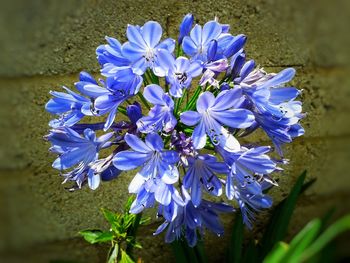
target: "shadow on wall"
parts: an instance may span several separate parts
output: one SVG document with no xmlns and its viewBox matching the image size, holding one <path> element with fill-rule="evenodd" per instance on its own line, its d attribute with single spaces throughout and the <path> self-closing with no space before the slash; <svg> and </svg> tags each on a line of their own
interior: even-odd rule
<svg viewBox="0 0 350 263">
<path fill-rule="evenodd" d="M 254 57 L 256 62 L 268 70 L 275 71 L 291 66 L 296 68 L 297 74 L 293 84 L 303 90 L 304 110 L 309 114 L 303 123 L 307 134 L 285 149 L 286 157 L 292 160 L 282 177 L 280 186 L 272 193 L 277 203 L 288 192 L 297 175 L 306 168 L 309 172 L 309 179 L 317 177 L 317 182 L 299 202 L 291 224 L 290 233 L 295 233 L 312 218 L 321 216 L 331 207 L 337 207 L 337 217 L 350 211 L 350 206 L 345 200 L 350 198 L 349 186 L 350 132 L 348 112 L 350 112 L 350 59 L 349 55 L 350 39 L 347 28 L 350 10 L 349 1 L 326 1 L 288 0 L 250 1 L 229 0 L 219 1 L 159 1 L 69 0 L 62 1 L 26 0 L 4 0 L 0 12 L 0 204 L 0 258 L 5 262 L 20 262 L 24 258 L 29 262 L 48 262 L 55 259 L 70 260 L 88 259 L 88 262 L 104 262 L 106 251 L 90 247 L 77 237 L 77 231 L 94 226 L 103 228 L 104 222 L 99 210 L 102 206 L 117 211 L 127 199 L 127 187 L 132 174 L 126 173 L 117 180 L 104 184 L 96 191 L 83 190 L 72 193 L 67 192 L 61 184 L 62 178 L 50 167 L 55 156 L 48 154 L 49 145 L 41 139 L 47 133 L 49 116 L 44 110 L 44 105 L 48 99 L 50 90 L 57 90 L 63 85 L 70 87 L 76 82 L 79 71 L 84 70 L 97 74 L 99 69 L 94 49 L 103 42 L 106 35 L 125 40 L 126 24 L 142 24 L 148 20 L 160 21 L 167 36 L 176 37 L 178 25 L 185 13 L 192 12 L 199 24 L 218 16 L 221 22 L 231 24 L 231 31 L 248 35 L 246 47 L 248 59 Z M 153 229 L 140 229 L 144 236 L 144 261 L 163 262 L 164 255 L 170 258 L 170 248 L 163 243 L 163 237 L 152 237 Z M 212 252 L 220 252 L 219 242 L 215 237 L 209 236 L 208 243 Z M 338 248 L 340 254 L 349 256 L 347 238 Z M 232 218 L 224 218 L 226 227 L 230 226 Z M 263 221 L 257 224 L 256 231 L 263 227 Z"/>
</svg>

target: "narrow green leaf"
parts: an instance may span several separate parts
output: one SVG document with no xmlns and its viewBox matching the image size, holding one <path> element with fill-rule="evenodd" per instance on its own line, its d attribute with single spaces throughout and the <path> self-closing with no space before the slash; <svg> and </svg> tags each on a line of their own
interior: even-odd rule
<svg viewBox="0 0 350 263">
<path fill-rule="evenodd" d="M 304 171 L 299 177 L 296 182 L 287 198 L 280 203 L 275 209 L 271 217 L 263 236 L 262 243 L 262 248 L 261 255 L 263 259 L 270 250 L 271 250 L 275 243 L 282 240 L 285 236 L 287 231 L 290 220 L 292 215 L 299 195 L 302 189 L 303 184 L 306 177 L 306 171 Z"/>
<path fill-rule="evenodd" d="M 121 257 L 119 262 L 122 263 L 134 263 L 134 262 L 126 252 L 122 249 L 121 250 Z"/>
<path fill-rule="evenodd" d="M 198 86 L 191 98 L 189 102 L 186 106 L 184 111 L 191 110 L 195 108 L 197 99 L 199 96 L 202 90 L 202 87 L 200 86 Z"/>
<path fill-rule="evenodd" d="M 190 263 L 200 263 L 199 259 L 198 259 L 196 254 L 194 248 L 188 246 L 187 241 L 181 241 L 181 243 L 184 249 L 185 249 L 186 255 L 187 258 Z"/>
<path fill-rule="evenodd" d="M 85 231 L 80 231 L 79 234 L 82 235 L 85 240 L 90 243 L 93 244 L 97 242 L 96 240 L 103 232 L 100 230 L 83 230 Z"/>
<path fill-rule="evenodd" d="M 190 262 L 187 259 L 186 252 L 184 248 L 180 242 L 179 240 L 176 240 L 171 243 L 171 246 L 173 250 L 173 255 L 175 255 L 175 259 L 176 263 L 185 263 Z"/>
<path fill-rule="evenodd" d="M 254 240 L 250 240 L 248 244 L 247 248 L 245 252 L 243 260 L 240 262 L 250 263 L 254 263 L 259 262 L 258 257 L 258 250 Z"/>
<path fill-rule="evenodd" d="M 232 232 L 227 254 L 227 262 L 234 263 L 238 262 L 237 263 L 241 262 L 242 250 L 243 235 L 244 231 L 244 226 L 242 218 L 241 213 L 237 213 L 235 219 Z"/>
<path fill-rule="evenodd" d="M 287 244 L 283 242 L 278 242 L 271 251 L 266 257 L 263 261 L 263 263 L 283 263 L 283 258 L 286 254 L 287 253 L 289 248 L 288 244 Z"/>
<path fill-rule="evenodd" d="M 207 262 L 207 258 L 205 254 L 205 250 L 204 243 L 202 239 L 201 239 L 199 240 L 198 240 L 196 245 L 193 249 L 195 253 L 198 260 L 198 262 L 202 263 L 206 263 Z"/>
<path fill-rule="evenodd" d="M 105 218 L 112 226 L 115 225 L 116 219 L 116 214 L 111 211 L 106 209 L 102 209 L 102 212 Z"/>
<path fill-rule="evenodd" d="M 282 262 L 295 263 L 296 263 L 300 262 L 300 258 L 302 254 L 309 245 L 314 241 L 318 234 L 321 228 L 321 220 L 319 219 L 315 219 L 311 221 L 294 237 L 289 246 L 289 250 L 288 251 L 282 260 Z"/>
<path fill-rule="evenodd" d="M 122 106 L 120 106 L 117 108 L 118 112 L 119 112 L 124 115 L 127 116 L 128 116 L 127 113 L 126 108 Z"/>
<path fill-rule="evenodd" d="M 312 244 L 303 254 L 301 258 L 301 261 L 305 261 L 313 256 L 320 251 L 334 238 L 341 233 L 345 231 L 349 231 L 350 229 L 350 215 L 347 215 L 337 221 L 333 224 L 322 234 L 320 236 L 316 241 L 312 243 Z"/>
<path fill-rule="evenodd" d="M 112 240 L 113 240 L 114 237 L 113 232 L 107 231 L 106 232 L 102 232 L 95 240 L 96 243 L 99 243 L 108 242 Z"/>
<path fill-rule="evenodd" d="M 117 263 L 118 254 L 119 250 L 119 246 L 117 242 L 112 249 L 112 250 L 108 259 L 107 263 Z"/>
</svg>

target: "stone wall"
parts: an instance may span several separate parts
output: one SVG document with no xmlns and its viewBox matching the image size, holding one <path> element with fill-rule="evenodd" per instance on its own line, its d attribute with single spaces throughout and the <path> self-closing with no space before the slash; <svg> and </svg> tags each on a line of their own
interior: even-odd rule
<svg viewBox="0 0 350 263">
<path fill-rule="evenodd" d="M 81 70 L 98 74 L 99 66 L 95 58 L 95 48 L 103 42 L 106 35 L 125 40 L 126 24 L 142 24 L 149 19 L 162 23 L 165 35 L 175 37 L 177 33 L 177 27 L 184 14 L 192 12 L 199 24 L 218 16 L 222 22 L 231 24 L 231 32 L 244 33 L 249 37 L 246 46 L 248 57 L 253 58 L 268 71 L 276 71 L 286 67 L 294 67 L 298 71 L 293 84 L 303 90 L 304 109 L 309 115 L 303 122 L 307 134 L 284 149 L 291 163 L 280 178 L 281 186 L 272 190 L 276 203 L 286 195 L 298 175 L 305 169 L 309 170 L 308 179 L 317 178 L 317 183 L 301 198 L 289 233 L 296 233 L 310 218 L 323 215 L 330 207 L 336 207 L 337 217 L 350 211 L 349 197 L 350 143 L 349 114 L 350 110 L 350 84 L 348 19 L 349 4 L 347 0 L 327 1 L 293 0 L 244 1 L 234 0 L 183 1 L 175 0 L 162 1 L 90 0 L 4 0 L 0 10 L 0 191 L 0 262 L 56 262 L 60 260 L 70 260 L 78 262 L 104 262 L 107 248 L 87 245 L 76 233 L 80 230 L 91 227 L 106 227 L 99 211 L 101 207 L 118 210 L 127 198 L 127 186 L 132 174 L 125 174 L 113 182 L 105 183 L 96 191 L 85 189 L 72 193 L 65 191 L 57 172 L 50 167 L 54 157 L 48 153 L 48 144 L 41 139 L 48 131 L 47 123 L 50 117 L 44 110 L 45 103 L 49 98 L 48 91 L 59 89 L 63 84 L 71 88 Z M 164 262 L 164 257 L 171 258 L 170 247 L 162 243 L 162 237 L 152 237 L 157 224 L 141 229 L 144 248 L 141 253 L 146 262 Z M 209 262 L 213 262 L 223 248 L 218 238 L 208 235 Z M 225 225 L 229 229 L 232 224 L 232 217 L 225 217 Z"/>
</svg>

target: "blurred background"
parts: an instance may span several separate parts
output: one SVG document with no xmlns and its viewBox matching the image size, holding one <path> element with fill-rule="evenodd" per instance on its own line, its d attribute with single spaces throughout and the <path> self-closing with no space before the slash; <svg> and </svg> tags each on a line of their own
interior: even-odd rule
<svg viewBox="0 0 350 263">
<path fill-rule="evenodd" d="M 330 208 L 335 208 L 335 219 L 350 212 L 350 58 L 349 49 L 350 1 L 344 0 L 325 1 L 299 0 L 259 0 L 255 1 L 223 0 L 189 1 L 169 0 L 165 1 L 117 0 L 0 0 L 0 262 L 104 262 L 107 248 L 91 246 L 76 234 L 80 230 L 93 227 L 107 227 L 99 211 L 102 207 L 118 211 L 127 198 L 127 186 L 133 174 L 125 174 L 116 180 L 103 184 L 95 191 L 85 189 L 72 193 L 65 190 L 58 172 L 50 167 L 54 157 L 48 153 L 49 145 L 42 138 L 48 131 L 49 114 L 44 111 L 44 106 L 49 97 L 49 90 L 59 90 L 62 85 L 72 88 L 81 69 L 97 75 L 99 68 L 95 54 L 95 48 L 105 42 L 104 37 L 108 35 L 125 41 L 126 24 L 143 24 L 150 19 L 161 23 L 165 35 L 176 38 L 178 25 L 186 13 L 193 13 L 197 22 L 202 24 L 217 16 L 220 22 L 230 24 L 232 34 L 244 33 L 248 38 L 246 49 L 248 58 L 252 58 L 268 72 L 278 71 L 287 67 L 294 67 L 298 72 L 292 84 L 303 90 L 304 111 L 309 113 L 303 123 L 307 134 L 285 148 L 285 157 L 291 160 L 280 178 L 280 187 L 271 190 L 276 205 L 287 194 L 299 174 L 304 170 L 308 170 L 307 180 L 317 179 L 316 183 L 303 194 L 294 213 L 289 235 L 295 235 L 311 218 L 323 216 Z M 150 226 L 140 229 L 141 241 L 144 248 L 140 254 L 146 262 L 164 262 L 164 258 L 172 260 L 170 247 L 163 243 L 163 236 L 157 237 L 151 235 L 158 225 L 153 222 Z M 226 241 L 227 236 L 220 239 L 209 234 L 206 238 L 209 262 L 221 262 L 222 242 Z M 335 248 L 335 259 L 345 260 L 350 258 L 350 234 L 344 234 L 338 238 Z M 258 221 L 251 235 L 259 235 L 268 215 L 267 211 Z M 225 227 L 229 230 L 232 225 L 233 216 L 225 216 Z"/>
</svg>

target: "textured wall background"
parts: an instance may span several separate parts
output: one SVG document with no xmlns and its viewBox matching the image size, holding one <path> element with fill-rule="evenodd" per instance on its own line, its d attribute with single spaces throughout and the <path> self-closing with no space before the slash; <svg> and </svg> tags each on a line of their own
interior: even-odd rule
<svg viewBox="0 0 350 263">
<path fill-rule="evenodd" d="M 286 148 L 286 157 L 292 161 L 281 177 L 281 186 L 273 190 L 276 203 L 288 192 L 297 175 L 304 169 L 309 169 L 309 179 L 317 177 L 317 182 L 303 197 L 298 204 L 290 232 L 295 233 L 311 218 L 322 215 L 331 207 L 337 207 L 337 217 L 350 211 L 350 175 L 350 130 L 349 126 L 350 96 L 349 39 L 348 35 L 349 15 L 349 1 L 325 1 L 295 0 L 221 1 L 188 1 L 170 0 L 166 1 L 86 0 L 2 0 L 0 10 L 0 223 L 0 262 L 54 262 L 58 260 L 74 260 L 80 262 L 104 262 L 106 248 L 89 246 L 77 236 L 77 232 L 85 228 L 106 226 L 98 210 L 102 207 L 117 210 L 126 199 L 127 185 L 132 175 L 127 174 L 110 183 L 105 183 L 96 191 L 83 190 L 72 193 L 65 191 L 57 172 L 50 167 L 53 157 L 47 153 L 49 145 L 41 139 L 48 129 L 47 123 L 50 117 L 43 109 L 50 89 L 57 89 L 62 85 L 72 87 L 80 70 L 98 73 L 99 66 L 95 58 L 95 48 L 104 41 L 105 34 L 123 40 L 127 24 L 141 24 L 150 19 L 158 21 L 162 24 L 166 36 L 176 36 L 178 24 L 185 13 L 192 12 L 199 23 L 203 23 L 217 15 L 223 23 L 230 23 L 232 32 L 243 33 L 249 37 L 246 47 L 248 57 L 253 58 L 269 72 L 292 66 L 298 70 L 293 84 L 303 90 L 304 109 L 309 115 L 303 122 L 307 134 Z M 151 233 L 156 229 L 156 223 L 141 230 L 144 248 L 141 254 L 147 262 L 163 262 L 165 256 L 170 255 L 169 247 L 162 243 L 162 237 L 152 237 Z M 208 246 L 210 263 L 223 250 L 222 241 L 208 234 Z M 348 243 L 343 244 L 339 252 L 350 255 L 346 248 Z M 224 218 L 228 229 L 232 223 L 232 216 Z M 256 232 L 263 226 L 258 224 Z"/>
</svg>

